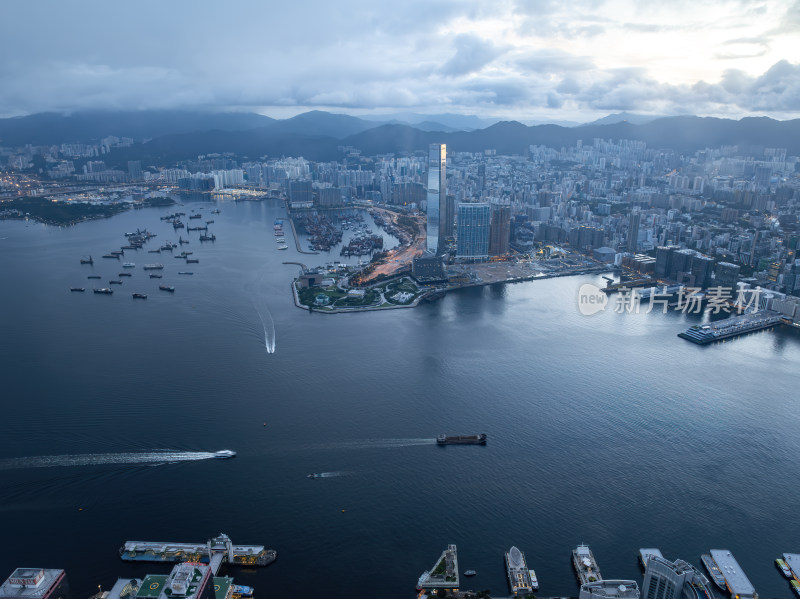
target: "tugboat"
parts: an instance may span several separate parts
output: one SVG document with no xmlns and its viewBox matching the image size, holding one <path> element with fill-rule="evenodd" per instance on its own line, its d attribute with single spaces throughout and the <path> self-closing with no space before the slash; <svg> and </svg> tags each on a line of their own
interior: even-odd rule
<svg viewBox="0 0 800 599">
<path fill-rule="evenodd" d="M 146 294 L 138 293 L 133 293 L 132 295 L 134 299 L 147 299 L 148 296 Z"/>
</svg>

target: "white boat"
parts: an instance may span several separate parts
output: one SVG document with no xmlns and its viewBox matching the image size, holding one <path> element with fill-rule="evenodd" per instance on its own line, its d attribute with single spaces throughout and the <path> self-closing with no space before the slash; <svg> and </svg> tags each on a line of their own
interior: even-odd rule
<svg viewBox="0 0 800 599">
<path fill-rule="evenodd" d="M 539 590 L 538 578 L 537 578 L 534 570 L 530 569 L 528 571 L 530 576 L 531 586 L 532 590 Z"/>
<path fill-rule="evenodd" d="M 125 268 L 131 268 L 135 267 L 135 263 L 127 262 L 125 263 L 124 263 L 121 265 Z"/>
<path fill-rule="evenodd" d="M 286 250 L 288 249 L 288 245 L 284 244 L 280 244 L 282 245 L 278 245 L 277 249 L 280 250 Z"/>
<path fill-rule="evenodd" d="M 236 452 L 232 450 L 224 449 L 226 450 L 220 450 L 214 453 L 214 457 L 222 459 L 232 458 L 236 456 Z"/>
</svg>

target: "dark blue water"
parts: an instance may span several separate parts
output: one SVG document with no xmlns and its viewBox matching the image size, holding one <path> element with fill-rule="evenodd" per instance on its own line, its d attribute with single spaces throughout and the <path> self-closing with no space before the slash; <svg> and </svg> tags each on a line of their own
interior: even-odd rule
<svg viewBox="0 0 800 599">
<path fill-rule="evenodd" d="M 125 243 L 123 233 L 143 226 L 159 234 L 151 244 L 178 237 L 159 217 L 174 209 L 148 209 L 66 228 L 0 221 L 2 428 L 0 441 L 0 576 L 19 566 L 66 567 L 75 597 L 86 596 L 117 579 L 165 569 L 121 562 L 116 551 L 125 540 L 202 541 L 222 530 L 239 543 L 262 543 L 279 551 L 278 562 L 263 570 L 228 570 L 263 597 L 310 596 L 316 588 L 335 598 L 358 590 L 387 598 L 411 596 L 419 573 L 431 567 L 447 543 L 457 543 L 461 567 L 479 570 L 469 586 L 507 594 L 502 552 L 517 544 L 537 571 L 543 595 L 574 595 L 577 591 L 569 551 L 581 541 L 591 545 L 604 576 L 642 579 L 635 560 L 639 547 L 659 547 L 665 556 L 695 562 L 710 548 L 730 548 L 763 597 L 789 598 L 792 592 L 771 562 L 784 551 L 800 551 L 799 492 L 793 475 L 800 456 L 800 413 L 797 394 L 800 338 L 790 331 L 765 332 L 704 348 L 675 337 L 695 320 L 681 314 L 578 314 L 577 289 L 594 277 L 565 278 L 465 290 L 416 309 L 342 315 L 311 314 L 293 307 L 289 286 L 298 269 L 280 262 L 323 263 L 339 255 L 300 256 L 287 230 L 288 251 L 277 251 L 271 225 L 285 210 L 277 203 L 220 203 L 221 214 L 210 216 L 211 203 L 186 203 L 214 219 L 217 243 L 185 245 L 201 262 L 188 266 L 166 254 L 125 253 L 138 266 L 113 296 L 93 295 L 89 272 L 116 279 L 122 265 L 99 256 Z M 439 433 L 489 433 L 487 447 L 436 447 L 432 440 Z M 165 264 L 164 279 L 147 279 L 140 265 L 157 261 Z M 203 459 L 207 452 L 227 448 L 239 452 L 234 460 Z M 172 450 L 182 461 L 158 460 L 157 450 Z M 176 285 L 175 295 L 157 291 L 158 282 Z M 78 264 L 83 254 L 95 255 L 94 267 Z M 309 481 L 310 471 L 338 474 Z M 147 301 L 131 299 L 132 290 L 148 293 Z M 76 285 L 88 288 L 84 295 L 68 291 Z"/>
</svg>

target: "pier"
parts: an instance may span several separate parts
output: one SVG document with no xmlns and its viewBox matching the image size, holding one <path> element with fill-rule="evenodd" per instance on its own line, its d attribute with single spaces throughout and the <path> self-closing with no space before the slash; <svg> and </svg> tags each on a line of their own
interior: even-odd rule
<svg viewBox="0 0 800 599">
<path fill-rule="evenodd" d="M 440 589 L 455 590 L 459 588 L 459 571 L 457 557 L 457 548 L 455 544 L 450 544 L 447 549 L 443 552 L 431 570 L 423 572 L 418 581 L 417 590 L 430 589 Z"/>
<path fill-rule="evenodd" d="M 683 332 L 678 334 L 679 337 L 700 345 L 703 345 L 757 331 L 772 328 L 783 322 L 781 313 L 765 310 L 739 316 L 735 316 L 722 320 L 702 325 L 695 325 Z"/>
<path fill-rule="evenodd" d="M 186 561 L 208 563 L 216 576 L 223 561 L 231 565 L 250 566 L 266 566 L 274 562 L 277 557 L 277 551 L 257 545 L 234 545 L 228 536 L 222 534 L 209 540 L 205 543 L 188 543 L 128 541 L 120 548 L 120 556 L 124 561 L 161 562 L 182 562 Z"/>
</svg>

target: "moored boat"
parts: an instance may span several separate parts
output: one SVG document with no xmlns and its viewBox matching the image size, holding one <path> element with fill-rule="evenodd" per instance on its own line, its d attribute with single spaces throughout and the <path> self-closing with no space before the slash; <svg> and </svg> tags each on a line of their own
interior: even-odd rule
<svg viewBox="0 0 800 599">
<path fill-rule="evenodd" d="M 85 290 L 85 288 L 81 287 L 73 287 L 69 290 L 72 292 L 84 292 Z"/>
<path fill-rule="evenodd" d="M 709 574 L 713 583 L 722 591 L 727 592 L 725 578 L 716 562 L 710 554 L 701 554 L 701 560 L 706 570 Z"/>
<path fill-rule="evenodd" d="M 97 288 L 93 290 L 94 293 L 99 294 L 113 294 L 113 290 L 109 288 Z"/>
<path fill-rule="evenodd" d="M 792 579 L 793 577 L 791 570 L 783 559 L 779 558 L 775 560 L 776 565 L 781 571 L 784 576 L 788 579 Z"/>
<path fill-rule="evenodd" d="M 133 293 L 132 295 L 134 299 L 147 299 L 147 294 L 139 293 Z"/>
<path fill-rule="evenodd" d="M 103 278 L 99 275 L 90 275 L 86 278 L 89 279 L 100 279 Z"/>
<path fill-rule="evenodd" d="M 81 264 L 93 264 L 93 260 L 91 255 L 89 255 L 89 256 L 85 258 L 81 258 L 80 261 Z"/>
<path fill-rule="evenodd" d="M 800 582 L 797 582 L 799 581 L 793 579 L 791 582 L 791 587 L 792 585 L 793 590 L 798 597 L 800 597 Z"/>
<path fill-rule="evenodd" d="M 152 273 L 148 276 L 151 278 L 162 278 L 162 275 L 160 274 L 156 274 Z"/>
<path fill-rule="evenodd" d="M 603 580 L 593 554 L 587 545 L 581 544 L 576 547 L 572 553 L 573 560 L 573 565 L 580 584 L 583 585 L 592 582 L 597 582 Z"/>
<path fill-rule="evenodd" d="M 159 289 L 164 291 L 173 292 L 175 291 L 175 288 L 173 286 L 163 285 L 159 285 Z"/>
</svg>

